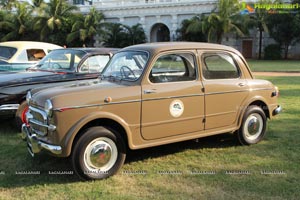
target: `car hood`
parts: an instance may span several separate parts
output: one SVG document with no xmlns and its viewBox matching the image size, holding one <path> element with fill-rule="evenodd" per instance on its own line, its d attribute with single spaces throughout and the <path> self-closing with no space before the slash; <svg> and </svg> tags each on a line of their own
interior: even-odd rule
<svg viewBox="0 0 300 200">
<path fill-rule="evenodd" d="M 78 82 L 74 84 L 55 87 L 54 88 L 34 89 L 32 91 L 32 97 L 30 105 L 37 107 L 43 108 L 46 100 L 50 99 L 53 105 L 54 109 L 60 109 L 77 108 L 83 106 L 91 106 L 100 105 L 105 103 L 105 97 L 111 97 L 114 102 L 126 100 L 128 96 L 132 95 L 134 96 L 130 90 L 133 91 L 131 86 L 127 86 L 116 82 L 102 81 L 98 81 Z M 139 94 L 135 94 L 137 99 Z"/>
<path fill-rule="evenodd" d="M 3 87 L 8 87 L 22 85 L 26 85 L 31 84 L 36 82 L 40 83 L 51 82 L 53 81 L 53 77 L 62 75 L 54 72 L 0 72 L 0 88 Z"/>
</svg>

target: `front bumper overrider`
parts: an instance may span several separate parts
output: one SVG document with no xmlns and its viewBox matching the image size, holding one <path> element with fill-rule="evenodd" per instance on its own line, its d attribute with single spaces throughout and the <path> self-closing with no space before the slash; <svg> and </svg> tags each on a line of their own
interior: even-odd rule
<svg viewBox="0 0 300 200">
<path fill-rule="evenodd" d="M 62 153 L 62 149 L 61 146 L 54 145 L 48 144 L 39 140 L 36 134 L 32 134 L 29 127 L 25 124 L 23 124 L 22 127 L 22 138 L 27 141 L 27 147 L 28 151 L 33 158 L 34 156 L 34 155 L 38 153 L 42 150 L 46 150 L 55 155 L 58 155 Z"/>
</svg>

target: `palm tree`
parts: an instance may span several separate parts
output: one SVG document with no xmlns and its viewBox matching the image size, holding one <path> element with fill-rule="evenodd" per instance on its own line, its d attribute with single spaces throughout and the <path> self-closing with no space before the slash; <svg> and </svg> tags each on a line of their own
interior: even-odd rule
<svg viewBox="0 0 300 200">
<path fill-rule="evenodd" d="M 113 47 L 120 48 L 124 47 L 128 45 L 127 42 L 125 45 L 124 43 L 127 39 L 126 33 L 125 35 L 124 32 L 124 28 L 122 24 L 118 23 L 107 23 L 103 25 L 105 25 L 105 30 L 104 28 L 102 37 L 104 45 L 104 46 L 109 47 Z"/>
<path fill-rule="evenodd" d="M 79 39 L 84 43 L 89 43 L 89 46 L 93 46 L 94 42 L 94 37 L 97 33 L 97 29 L 98 29 L 101 22 L 104 18 L 104 15 L 100 12 L 99 12 L 93 7 L 87 15 L 83 17 L 82 15 L 78 17 L 77 21 L 73 24 L 71 32 L 67 37 L 67 42 L 71 42 L 77 39 Z"/>
<path fill-rule="evenodd" d="M 4 20 L 0 22 L 0 28 L 7 31 L 7 33 L 1 39 L 2 41 L 13 40 L 20 40 L 29 39 L 30 35 L 30 31 L 32 30 L 30 23 L 32 21 L 31 12 L 31 8 L 29 4 L 25 2 L 25 3 L 15 3 L 16 11 L 14 14 L 8 14 L 4 16 Z"/>
<path fill-rule="evenodd" d="M 141 24 L 137 24 L 132 26 L 123 25 L 119 23 L 106 23 L 104 27 L 105 28 L 103 31 L 102 38 L 104 45 L 104 46 L 111 47 L 122 48 L 130 45 L 142 43 L 146 42 L 146 36 L 143 29 Z"/>
<path fill-rule="evenodd" d="M 128 41 L 129 45 L 139 44 L 141 43 L 145 43 L 146 41 L 146 36 L 143 28 L 141 24 L 137 23 L 139 24 L 134 25 L 130 27 L 130 26 L 123 25 L 123 27 L 127 30 L 128 38 L 131 41 Z"/>
<path fill-rule="evenodd" d="M 267 20 L 268 14 L 266 10 L 264 9 L 256 9 L 256 11 L 252 14 L 250 16 L 249 27 L 254 27 L 258 29 L 259 33 L 259 46 L 258 59 L 261 59 L 262 45 L 263 32 L 267 32 L 268 34 Z M 264 5 L 262 4 L 267 4 L 271 2 L 272 1 L 266 0 L 259 0 L 258 3 Z"/>
<path fill-rule="evenodd" d="M 204 16 L 203 20 L 199 20 L 194 23 L 191 24 L 188 28 L 188 30 L 192 31 L 193 29 L 194 31 L 198 29 L 207 34 L 208 41 L 211 42 L 221 43 L 223 37 L 225 33 L 234 32 L 235 32 L 239 35 L 244 35 L 243 31 L 241 29 L 241 25 L 236 23 L 236 19 L 238 19 L 234 17 L 238 14 L 239 10 L 239 1 L 237 0 L 219 0 L 217 6 L 208 17 Z"/>
<path fill-rule="evenodd" d="M 17 0 L 0 0 L 0 7 L 2 7 L 6 9 L 6 10 L 10 10 L 14 7 L 17 2 Z"/>
<path fill-rule="evenodd" d="M 178 30 L 180 35 L 180 40 L 190 41 L 207 42 L 206 37 L 208 37 L 204 34 L 206 29 L 207 21 L 207 15 L 206 17 L 203 13 L 202 15 L 197 15 L 193 17 L 193 18 L 189 20 L 185 20 L 182 22 L 182 26 L 181 29 Z"/>
<path fill-rule="evenodd" d="M 40 7 L 45 3 L 44 0 L 33 0 L 32 3 L 33 3 L 33 7 L 37 7 L 36 8 Z"/>
<path fill-rule="evenodd" d="M 61 29 L 63 23 L 67 20 L 67 18 L 71 15 L 72 11 L 77 10 L 77 7 L 69 4 L 66 1 L 62 0 L 51 0 L 46 5 L 42 14 L 41 12 L 41 15 L 36 17 L 36 22 L 34 25 L 35 30 L 39 31 L 41 40 L 45 40 L 47 35 L 54 32 L 56 30 L 60 30 L 60 27 Z"/>
</svg>

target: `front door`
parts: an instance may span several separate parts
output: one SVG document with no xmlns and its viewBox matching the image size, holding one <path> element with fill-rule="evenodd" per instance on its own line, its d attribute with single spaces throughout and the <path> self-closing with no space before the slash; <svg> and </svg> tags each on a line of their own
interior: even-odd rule
<svg viewBox="0 0 300 200">
<path fill-rule="evenodd" d="M 205 102 L 206 118 L 205 129 L 209 129 L 230 127 L 235 125 L 237 121 L 237 117 L 242 105 L 249 93 L 247 82 L 243 77 L 243 75 L 237 63 L 234 59 L 234 57 L 230 55 L 230 53 L 219 52 L 215 53 L 211 52 L 202 54 L 202 65 L 203 83 L 205 90 Z"/>
<path fill-rule="evenodd" d="M 141 129 L 142 135 L 145 140 L 150 140 L 179 135 L 187 134 L 205 129 L 203 121 L 204 117 L 204 96 L 202 83 L 199 81 L 195 57 L 193 52 L 186 52 L 182 53 L 178 52 L 173 52 L 171 53 L 158 56 L 147 76 L 147 80 L 144 81 L 142 88 L 142 110 Z"/>
</svg>

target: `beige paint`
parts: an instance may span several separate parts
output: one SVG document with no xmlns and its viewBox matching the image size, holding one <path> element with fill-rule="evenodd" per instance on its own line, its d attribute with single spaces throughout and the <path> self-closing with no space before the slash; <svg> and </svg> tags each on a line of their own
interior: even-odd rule
<svg viewBox="0 0 300 200">
<path fill-rule="evenodd" d="M 219 45 L 200 43 L 159 43 L 132 46 L 122 50 L 141 50 L 149 52 L 150 57 L 147 68 L 142 79 L 131 85 L 127 85 L 116 83 L 104 82 L 93 84 L 79 85 L 60 87 L 55 90 L 49 89 L 33 94 L 32 106 L 42 108 L 46 99 L 51 99 L 55 110 L 51 123 L 56 124 L 57 130 L 40 139 L 48 143 L 62 146 L 63 152 L 60 156 L 70 156 L 74 139 L 85 125 L 95 120 L 103 121 L 108 119 L 117 123 L 125 129 L 124 137 L 127 137 L 128 145 L 131 149 L 136 149 L 154 146 L 202 137 L 227 132 L 233 132 L 239 128 L 243 114 L 248 106 L 255 101 L 261 101 L 267 105 L 270 118 L 272 118 L 272 112 L 277 106 L 277 97 L 270 97 L 275 88 L 270 82 L 266 81 L 253 79 L 250 71 L 244 59 L 240 53 L 232 48 Z M 148 76 L 153 64 L 159 55 L 173 52 L 189 52 L 195 56 L 199 74 L 195 81 L 152 84 L 149 80 Z M 202 75 L 202 54 L 208 52 L 225 52 L 233 56 L 241 71 L 240 77 L 236 79 L 216 80 L 205 80 Z M 184 109 L 177 117 L 176 109 Z M 155 93 L 145 94 L 146 90 L 151 90 Z M 110 102 L 104 102 L 110 96 Z"/>
</svg>

